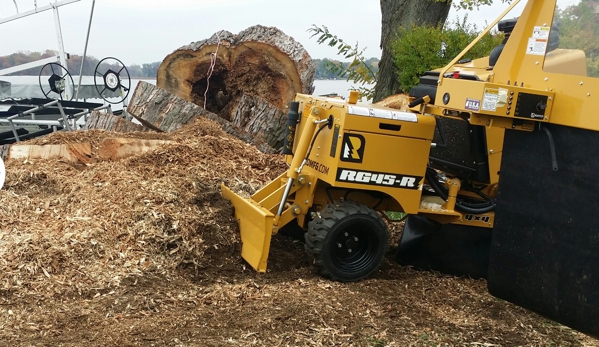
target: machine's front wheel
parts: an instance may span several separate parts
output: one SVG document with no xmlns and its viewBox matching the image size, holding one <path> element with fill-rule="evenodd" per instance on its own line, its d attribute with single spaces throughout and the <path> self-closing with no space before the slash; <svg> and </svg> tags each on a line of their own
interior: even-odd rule
<svg viewBox="0 0 599 347">
<path fill-rule="evenodd" d="M 321 274 L 331 279 L 345 282 L 361 280 L 375 271 L 383 259 L 388 247 L 388 231 L 385 223 L 378 213 L 365 205 L 350 201 L 345 201 L 325 206 L 320 212 L 309 224 L 308 232 L 304 235 L 306 242 L 305 246 L 307 254 L 312 257 L 316 266 Z"/>
</svg>

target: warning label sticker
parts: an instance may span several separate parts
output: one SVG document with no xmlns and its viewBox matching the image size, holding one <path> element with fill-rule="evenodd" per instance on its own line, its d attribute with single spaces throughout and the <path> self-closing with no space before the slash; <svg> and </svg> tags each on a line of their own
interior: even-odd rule
<svg viewBox="0 0 599 347">
<path fill-rule="evenodd" d="M 544 38 L 536 38 L 532 37 L 534 38 L 529 38 L 526 54 L 531 55 L 545 55 L 547 48 L 548 43 L 548 39 Z"/>
<path fill-rule="evenodd" d="M 549 37 L 550 31 L 550 27 L 535 26 L 533 32 L 533 36 L 531 37 L 535 38 L 548 39 Z"/>
<path fill-rule="evenodd" d="M 487 111 L 496 111 L 499 98 L 499 89 L 496 89 L 486 88 L 484 94 L 484 96 L 481 109 Z"/>
</svg>

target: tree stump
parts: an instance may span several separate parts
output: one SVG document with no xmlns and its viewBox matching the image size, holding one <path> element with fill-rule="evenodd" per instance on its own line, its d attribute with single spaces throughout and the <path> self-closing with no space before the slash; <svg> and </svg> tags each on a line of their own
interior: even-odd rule
<svg viewBox="0 0 599 347">
<path fill-rule="evenodd" d="M 314 88 L 313 83 L 315 68 L 313 61 L 302 45 L 276 28 L 257 25 L 249 28 L 235 35 L 227 31 L 219 31 L 206 40 L 196 42 L 178 49 L 166 57 L 158 69 L 157 86 L 200 106 L 228 121 L 241 125 L 252 135 L 257 135 L 268 140 L 269 145 L 280 149 L 279 140 L 280 134 L 271 134 L 280 132 L 284 125 L 282 118 L 290 101 L 294 99 L 296 93 L 312 94 Z M 258 109 L 248 110 L 247 102 L 258 105 Z"/>
</svg>

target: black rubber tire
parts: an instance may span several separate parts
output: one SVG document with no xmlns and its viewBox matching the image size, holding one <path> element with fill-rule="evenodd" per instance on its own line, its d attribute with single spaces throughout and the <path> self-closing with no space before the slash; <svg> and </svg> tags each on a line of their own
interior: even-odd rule
<svg viewBox="0 0 599 347">
<path fill-rule="evenodd" d="M 375 271 L 383 260 L 388 248 L 388 232 L 387 227 L 381 216 L 374 210 L 362 204 L 350 201 L 326 205 L 309 224 L 308 231 L 305 235 L 305 249 L 308 255 L 312 260 L 321 275 L 331 279 L 343 282 L 358 281 L 367 277 Z"/>
</svg>

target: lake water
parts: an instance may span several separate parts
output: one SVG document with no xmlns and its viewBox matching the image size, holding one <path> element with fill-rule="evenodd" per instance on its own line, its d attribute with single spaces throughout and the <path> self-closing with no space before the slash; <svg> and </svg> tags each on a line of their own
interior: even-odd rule
<svg viewBox="0 0 599 347">
<path fill-rule="evenodd" d="M 348 97 L 353 83 L 345 80 L 315 80 L 314 82 L 315 90 L 312 95 L 334 94 L 333 93 L 346 98 Z M 137 85 L 141 80 L 136 79 L 132 79 L 132 90 L 134 90 Z M 154 84 L 156 83 L 156 80 L 147 79 L 142 81 Z"/>
<path fill-rule="evenodd" d="M 315 80 L 314 83 L 315 88 L 314 95 L 318 95 L 334 93 L 338 94 L 340 96 L 347 98 L 352 87 L 354 83 L 344 80 Z"/>
<path fill-rule="evenodd" d="M 21 98 L 34 97 L 44 97 L 39 85 L 39 77 L 35 76 L 11 76 L 3 78 L 12 82 L 12 96 Z M 353 83 L 345 80 L 314 80 L 315 90 L 312 95 L 336 94 L 342 97 L 347 98 Z M 95 92 L 93 77 L 84 76 L 82 86 L 82 90 L 86 90 L 90 93 Z M 131 79 L 131 90 L 128 96 L 129 102 L 135 89 L 140 81 L 144 81 L 149 83 L 156 84 L 156 79 Z M 113 110 L 119 110 L 122 106 L 118 104 L 112 107 Z M 88 99 L 93 102 L 101 101 L 97 99 Z M 48 91 L 50 90 L 48 86 L 44 89 Z"/>
</svg>

